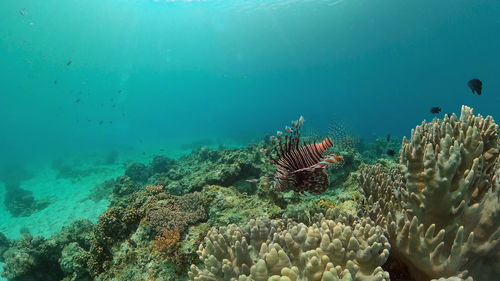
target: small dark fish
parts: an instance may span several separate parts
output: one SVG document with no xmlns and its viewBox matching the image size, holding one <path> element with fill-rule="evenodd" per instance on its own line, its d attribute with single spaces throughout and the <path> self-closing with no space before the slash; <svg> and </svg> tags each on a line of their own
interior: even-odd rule
<svg viewBox="0 0 500 281">
<path fill-rule="evenodd" d="M 103 120 L 102 119 L 99 123 L 99 125 L 102 125 L 103 124 Z"/>
<path fill-rule="evenodd" d="M 388 143 L 389 141 L 390 143 L 390 134 L 388 134 L 386 139 Z"/>
<path fill-rule="evenodd" d="M 59 82 L 56 80 L 55 79 L 54 84 L 57 84 Z"/>
<path fill-rule="evenodd" d="M 467 84 L 472 91 L 472 93 L 476 93 L 479 95 L 483 94 L 482 93 L 482 86 L 483 84 L 479 79 L 475 78 L 471 80 L 467 82 Z"/>
<path fill-rule="evenodd" d="M 109 124 L 113 124 L 113 121 L 109 121 Z"/>
<path fill-rule="evenodd" d="M 122 90 L 118 90 L 118 94 L 122 93 Z"/>
<path fill-rule="evenodd" d="M 386 154 L 389 156 L 394 156 L 396 153 L 394 150 L 390 149 L 386 151 Z"/>
<path fill-rule="evenodd" d="M 72 63 L 71 59 L 70 61 L 67 62 L 67 66 L 71 65 Z"/>
<path fill-rule="evenodd" d="M 163 152 L 164 150 L 165 149 L 161 149 L 159 150 Z"/>
<path fill-rule="evenodd" d="M 21 16 L 25 16 L 26 14 L 25 9 L 21 9 L 20 11 L 19 9 L 19 13 Z"/>
<path fill-rule="evenodd" d="M 75 102 L 75 103 L 79 103 L 80 101 L 80 99 L 76 99 Z"/>
<path fill-rule="evenodd" d="M 432 107 L 430 110 L 431 113 L 433 114 L 437 114 L 441 112 L 441 108 L 439 107 Z"/>
</svg>

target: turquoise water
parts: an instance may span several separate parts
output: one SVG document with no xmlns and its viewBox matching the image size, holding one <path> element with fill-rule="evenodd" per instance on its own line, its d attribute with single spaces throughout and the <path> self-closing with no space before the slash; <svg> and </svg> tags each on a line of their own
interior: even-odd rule
<svg viewBox="0 0 500 281">
<path fill-rule="evenodd" d="M 61 152 L 90 151 L 104 147 L 137 145 L 139 139 L 163 144 L 201 138 L 231 138 L 238 142 L 260 137 L 301 114 L 318 128 L 324 128 L 333 117 L 349 122 L 354 130 L 365 136 L 408 133 L 408 128 L 424 118 L 431 119 L 429 107 L 438 106 L 445 112 L 458 112 L 460 105 L 466 104 L 485 114 L 498 115 L 500 98 L 499 72 L 499 16 L 500 4 L 494 1 L 373 1 L 369 0 L 319 1 L 100 1 L 7 1 L 0 2 L 0 55 L 2 62 L 0 90 L 2 141 L 0 148 L 3 158 L 45 156 Z M 474 77 L 480 78 L 485 83 L 483 96 L 473 95 L 465 84 Z"/>
<path fill-rule="evenodd" d="M 175 159 L 199 145 L 240 147 L 254 141 L 259 141 L 302 114 L 313 129 L 325 132 L 331 120 L 340 120 L 364 140 L 386 135 L 403 136 L 424 119 L 432 120 L 431 107 L 442 107 L 439 117 L 452 112 L 458 113 L 462 104 L 473 107 L 477 113 L 500 119 L 500 2 L 483 0 L 434 0 L 410 1 L 392 0 L 182 1 L 113 0 L 57 1 L 1 0 L 0 6 L 0 168 L 17 162 L 36 174 L 21 186 L 33 192 L 35 198 L 48 198 L 53 204 L 30 217 L 14 218 L 0 205 L 1 231 L 11 238 L 19 238 L 21 228 L 28 227 L 33 234 L 48 236 L 75 219 L 88 218 L 95 222 L 107 206 L 105 202 L 75 204 L 85 198 L 96 183 L 123 174 L 123 163 L 133 161 L 149 161 L 151 156 L 161 151 Z M 97 173 L 76 182 L 68 179 L 56 179 L 51 166 L 55 160 L 63 158 L 85 166 L 92 166 L 112 151 L 117 151 L 119 161 L 111 165 L 102 165 Z M 484 83 L 482 96 L 472 94 L 466 82 L 477 77 Z M 4 202 L 5 192 L 2 186 L 0 201 Z"/>
</svg>

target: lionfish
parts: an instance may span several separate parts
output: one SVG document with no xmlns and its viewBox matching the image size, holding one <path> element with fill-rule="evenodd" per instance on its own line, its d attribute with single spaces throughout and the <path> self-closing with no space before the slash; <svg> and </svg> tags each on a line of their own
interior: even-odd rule
<svg viewBox="0 0 500 281">
<path fill-rule="evenodd" d="M 269 153 L 270 163 L 278 167 L 275 176 L 274 189 L 281 191 L 289 189 L 301 192 L 306 191 L 317 193 L 325 191 L 329 183 L 328 177 L 323 168 L 330 164 L 343 161 L 343 157 L 333 154 L 322 156 L 326 149 L 333 146 L 331 138 L 327 136 L 321 143 L 313 143 L 307 144 L 304 142 L 300 147 L 300 130 L 305 118 L 301 116 L 298 121 L 293 121 L 291 127 L 286 127 L 285 134 L 279 130 L 276 136 L 271 137 L 272 143 L 274 144 L 273 153 Z M 276 157 L 270 156 L 275 154 Z"/>
</svg>

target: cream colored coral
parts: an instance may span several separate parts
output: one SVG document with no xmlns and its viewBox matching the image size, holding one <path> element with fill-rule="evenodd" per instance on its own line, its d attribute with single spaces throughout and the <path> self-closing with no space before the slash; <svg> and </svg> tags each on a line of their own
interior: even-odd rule
<svg viewBox="0 0 500 281">
<path fill-rule="evenodd" d="M 361 185 L 369 197 L 368 205 L 374 204 L 368 213 L 380 225 L 386 228 L 394 256 L 408 265 L 413 277 L 419 280 L 428 280 L 432 278 L 449 277 L 459 274 L 464 275 L 467 271 L 479 280 L 495 280 L 493 276 L 498 276 L 500 268 L 486 265 L 483 261 L 488 258 L 497 261 L 500 257 L 498 247 L 500 236 L 500 186 L 498 178 L 500 163 L 498 147 L 498 127 L 491 117 L 474 116 L 473 109 L 463 106 L 460 119 L 453 115 L 442 120 L 436 119 L 429 123 L 424 122 L 412 131 L 411 140 L 404 139 L 400 153 L 400 170 L 385 171 L 379 166 L 364 168 L 361 177 Z"/>
<path fill-rule="evenodd" d="M 323 218 L 322 220 L 309 226 L 301 223 L 290 222 L 286 224 L 278 220 L 259 219 L 250 221 L 247 226 L 242 228 L 232 225 L 225 229 L 212 229 L 206 237 L 204 245 L 200 245 L 199 254 L 200 258 L 204 263 L 204 269 L 200 270 L 197 266 L 193 265 L 189 274 L 191 280 L 234 280 L 245 281 L 249 280 L 260 281 L 296 281 L 371 280 L 376 281 L 389 280 L 388 273 L 382 270 L 381 266 L 388 258 L 390 246 L 382 231 L 382 227 L 377 226 L 369 219 L 354 220 L 352 227 L 341 222 Z"/>
</svg>

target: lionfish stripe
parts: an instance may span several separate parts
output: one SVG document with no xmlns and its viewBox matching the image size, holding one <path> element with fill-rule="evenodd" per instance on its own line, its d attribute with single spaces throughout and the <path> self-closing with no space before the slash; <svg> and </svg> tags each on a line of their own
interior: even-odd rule
<svg viewBox="0 0 500 281">
<path fill-rule="evenodd" d="M 301 163 L 300 166 L 301 167 L 303 167 L 305 162 L 306 163 L 307 163 L 307 159 L 304 157 L 304 153 L 301 153 L 301 150 L 297 149 L 299 150 L 295 150 L 294 152 L 295 160 L 296 158 L 298 162 Z"/>
<path fill-rule="evenodd" d="M 305 168 L 299 169 L 292 172 L 295 173 L 303 171 L 313 171 L 316 169 L 320 168 L 324 168 L 328 165 L 334 163 L 341 162 L 343 159 L 343 157 L 332 154 L 328 156 L 324 159 L 315 164 Z"/>
<path fill-rule="evenodd" d="M 305 154 L 311 159 L 312 163 L 319 161 L 321 159 L 321 155 L 316 149 L 316 148 L 315 144 L 311 144 L 313 145 L 309 145 L 303 148 L 307 150 L 307 151 Z M 311 162 L 307 163 L 305 164 L 310 164 Z"/>
<path fill-rule="evenodd" d="M 328 158 L 332 157 L 330 156 L 326 158 L 322 157 L 322 153 L 329 147 L 333 146 L 331 139 L 327 137 L 320 143 L 314 143 L 295 149 L 290 149 L 293 147 L 286 138 L 284 143 L 281 142 L 281 138 L 279 138 L 281 151 L 286 151 L 286 153 L 282 153 L 282 158 L 275 162 L 278 167 L 277 176 L 280 177 L 285 175 L 289 171 L 295 172 L 314 169 L 323 167 L 335 161 Z"/>
</svg>

